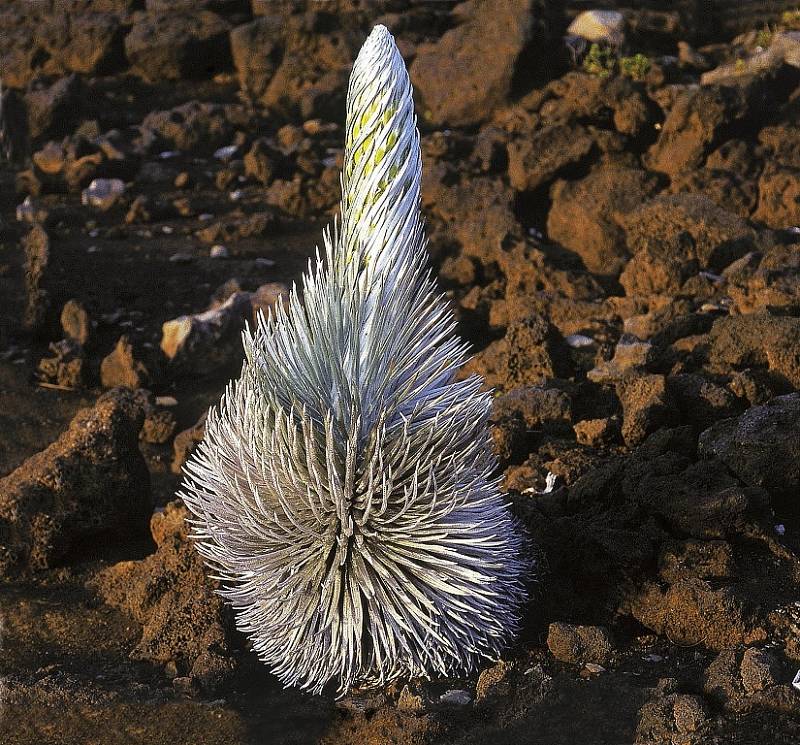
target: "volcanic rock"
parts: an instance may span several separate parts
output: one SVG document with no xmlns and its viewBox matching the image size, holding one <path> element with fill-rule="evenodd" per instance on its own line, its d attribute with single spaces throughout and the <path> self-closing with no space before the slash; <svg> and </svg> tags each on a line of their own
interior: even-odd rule
<svg viewBox="0 0 800 745">
<path fill-rule="evenodd" d="M 230 64 L 229 24 L 213 12 L 204 10 L 187 12 L 167 12 L 142 15 L 136 20 L 130 32 L 125 39 L 125 51 L 133 70 L 149 81 L 190 77 L 209 77 Z"/>
<path fill-rule="evenodd" d="M 150 522 L 150 529 L 157 548 L 155 553 L 142 560 L 121 562 L 100 572 L 89 584 L 104 602 L 128 612 L 142 627 L 142 637 L 129 655 L 135 660 L 145 660 L 163 665 L 172 665 L 181 677 L 188 677 L 191 683 L 207 693 L 215 691 L 236 666 L 232 654 L 235 644 L 232 615 L 216 592 L 219 583 L 208 578 L 201 557 L 188 539 L 187 510 L 180 502 L 171 502 L 161 511 L 154 514 Z"/>
<path fill-rule="evenodd" d="M 5 572 L 15 567 L 38 569 L 53 566 L 94 536 L 108 531 L 127 535 L 138 532 L 146 525 L 151 509 L 149 471 L 138 449 L 138 437 L 144 418 L 143 399 L 134 392 L 116 389 L 100 397 L 94 407 L 81 410 L 64 433 L 45 450 L 31 457 L 0 483 L 0 570 Z"/>
<path fill-rule="evenodd" d="M 483 121 L 496 106 L 504 102 L 511 91 L 513 74 L 523 52 L 535 37 L 543 33 L 534 29 L 534 18 L 545 3 L 534 3 L 530 0 L 484 0 L 470 4 L 470 14 L 456 27 L 448 31 L 434 44 L 421 45 L 410 69 L 412 82 L 421 99 L 424 118 L 434 125 L 464 126 Z M 536 39 L 539 45 L 543 45 L 544 37 Z M 487 59 L 493 59 L 491 66 L 486 64 Z"/>
</svg>

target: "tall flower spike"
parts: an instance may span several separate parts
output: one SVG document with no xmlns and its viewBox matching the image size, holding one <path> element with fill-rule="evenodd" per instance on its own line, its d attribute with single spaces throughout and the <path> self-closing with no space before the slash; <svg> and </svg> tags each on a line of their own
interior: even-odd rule
<svg viewBox="0 0 800 745">
<path fill-rule="evenodd" d="M 342 694 L 354 686 L 379 685 L 398 677 L 472 671 L 483 657 L 495 657 L 517 628 L 524 598 L 522 536 L 499 491 L 487 422 L 492 400 L 477 377 L 455 379 L 467 351 L 454 333 L 455 321 L 428 270 L 420 209 L 421 158 L 409 78 L 390 33 L 377 25 L 357 57 L 350 80 L 340 229 L 325 233 L 325 251 L 303 277 L 303 304 L 295 287 L 287 304 L 244 335 L 246 359 L 240 379 L 229 385 L 218 408 L 209 412 L 204 439 L 187 465 L 182 497 L 190 510 L 196 546 L 222 583 L 221 592 L 234 607 L 238 627 L 251 638 L 254 650 L 285 684 L 319 691 L 333 680 Z"/>
</svg>

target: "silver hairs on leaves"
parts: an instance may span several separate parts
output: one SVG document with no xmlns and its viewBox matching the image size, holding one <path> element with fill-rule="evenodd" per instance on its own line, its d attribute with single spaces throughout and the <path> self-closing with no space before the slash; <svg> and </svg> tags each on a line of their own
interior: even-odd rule
<svg viewBox="0 0 800 745">
<path fill-rule="evenodd" d="M 241 377 L 228 386 L 219 406 L 209 413 L 204 440 L 189 461 L 181 495 L 191 512 L 192 537 L 233 607 L 238 627 L 249 637 L 257 654 L 285 684 L 318 691 L 333 681 L 341 694 L 356 686 L 378 686 L 398 677 L 471 672 L 483 657 L 494 658 L 517 630 L 524 594 L 523 536 L 498 487 L 487 422 L 492 400 L 477 377 L 456 379 L 467 350 L 455 334 L 455 322 L 428 269 L 420 205 L 421 156 L 409 78 L 390 32 L 378 25 L 367 39 L 353 67 L 348 93 L 341 220 L 324 235 L 324 249 L 303 278 L 302 297 L 294 287 L 288 302 L 243 335 L 246 357 Z"/>
</svg>

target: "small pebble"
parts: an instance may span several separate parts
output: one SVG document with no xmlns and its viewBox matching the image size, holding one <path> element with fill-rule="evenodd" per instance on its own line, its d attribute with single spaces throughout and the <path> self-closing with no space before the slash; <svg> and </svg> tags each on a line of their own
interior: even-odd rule
<svg viewBox="0 0 800 745">
<path fill-rule="evenodd" d="M 192 261 L 194 257 L 189 254 L 180 252 L 170 256 L 169 261 L 172 263 L 188 263 Z"/>
<path fill-rule="evenodd" d="M 227 248 L 223 245 L 218 244 L 211 247 L 210 252 L 210 258 L 219 259 L 229 258 L 229 252 Z"/>
<path fill-rule="evenodd" d="M 175 229 L 171 226 L 167 225 L 163 226 L 162 227 L 162 232 L 165 234 L 169 235 L 173 233 Z"/>
<path fill-rule="evenodd" d="M 238 151 L 238 145 L 228 145 L 230 146 L 225 146 L 218 149 L 214 152 L 214 157 L 220 160 L 227 161 L 234 157 Z"/>
<path fill-rule="evenodd" d="M 585 663 L 584 668 L 588 673 L 593 674 L 598 674 L 606 671 L 606 669 L 601 665 L 594 663 Z"/>
<path fill-rule="evenodd" d="M 777 535 L 784 536 L 786 532 L 786 529 L 784 524 L 776 524 L 774 527 L 775 532 Z"/>
<path fill-rule="evenodd" d="M 566 337 L 565 340 L 568 345 L 573 348 L 582 348 L 594 345 L 594 340 L 590 337 L 580 334 L 573 334 Z"/>
<path fill-rule="evenodd" d="M 439 699 L 440 703 L 455 706 L 465 706 L 472 701 L 472 696 L 467 691 L 461 690 L 449 690 L 442 694 Z"/>
<path fill-rule="evenodd" d="M 255 259 L 255 265 L 261 267 L 266 268 L 270 268 L 276 265 L 275 261 L 264 257 L 260 257 Z"/>
</svg>

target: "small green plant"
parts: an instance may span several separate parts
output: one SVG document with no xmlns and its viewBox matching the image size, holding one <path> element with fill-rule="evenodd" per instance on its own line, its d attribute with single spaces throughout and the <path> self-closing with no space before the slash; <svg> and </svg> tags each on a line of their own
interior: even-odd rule
<svg viewBox="0 0 800 745">
<path fill-rule="evenodd" d="M 757 46 L 763 49 L 768 48 L 771 43 L 774 31 L 768 26 L 757 32 L 755 40 Z"/>
<path fill-rule="evenodd" d="M 789 30 L 800 30 L 800 9 L 788 10 L 783 12 L 780 19 L 780 25 Z"/>
<path fill-rule="evenodd" d="M 619 67 L 621 74 L 634 80 L 639 81 L 644 80 L 651 67 L 651 62 L 649 58 L 640 52 L 632 56 L 626 56 L 619 59 Z"/>
<path fill-rule="evenodd" d="M 593 43 L 590 48 L 583 62 L 583 68 L 585 72 L 603 78 L 609 77 L 615 71 L 617 63 L 616 57 L 611 49 L 602 46 L 597 43 Z"/>
</svg>

